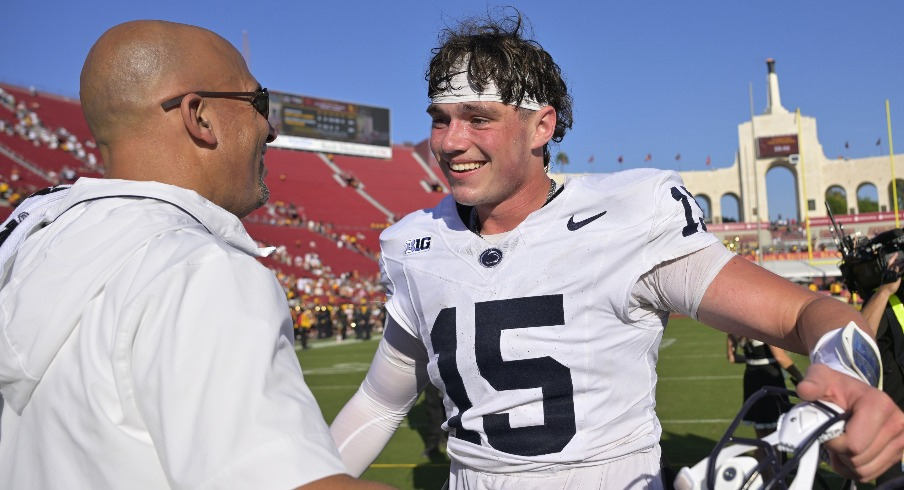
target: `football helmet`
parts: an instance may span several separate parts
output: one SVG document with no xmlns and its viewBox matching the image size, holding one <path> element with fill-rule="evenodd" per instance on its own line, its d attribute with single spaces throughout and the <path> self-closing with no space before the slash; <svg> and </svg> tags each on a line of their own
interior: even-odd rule
<svg viewBox="0 0 904 490">
<path fill-rule="evenodd" d="M 746 402 L 710 455 L 691 468 L 682 468 L 676 478 L 674 486 L 676 490 L 704 490 L 778 489 L 797 490 L 829 487 L 817 471 L 823 451 L 821 444 L 841 434 L 849 414 L 830 402 L 802 402 L 792 406 L 788 397 L 798 398 L 796 393 L 778 387 L 764 387 Z M 763 439 L 744 438 L 734 435 L 744 416 L 759 401 L 768 397 L 789 409 L 779 418 L 777 430 Z M 759 460 L 749 454 L 758 449 L 763 456 Z M 850 482 L 845 482 L 844 488 L 850 488 Z"/>
</svg>

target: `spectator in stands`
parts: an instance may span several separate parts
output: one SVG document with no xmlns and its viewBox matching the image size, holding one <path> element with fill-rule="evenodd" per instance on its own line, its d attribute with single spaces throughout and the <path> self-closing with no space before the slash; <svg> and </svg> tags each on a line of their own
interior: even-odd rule
<svg viewBox="0 0 904 490">
<path fill-rule="evenodd" d="M 657 351 L 670 311 L 683 313 L 724 331 L 755 338 L 800 352 L 814 351 L 814 361 L 797 391 L 808 400 L 827 399 L 852 412 L 847 426 L 859 428 L 825 443 L 836 471 L 864 481 L 900 460 L 904 446 L 904 414 L 873 384 L 877 381 L 848 369 L 834 352 L 848 334 L 870 345 L 859 313 L 835 299 L 803 289 L 730 252 L 704 227 L 703 213 L 676 173 L 650 169 L 568 178 L 561 189 L 546 173 L 550 160 L 549 143 L 560 141 L 571 126 L 571 99 L 557 64 L 536 41 L 523 37 L 526 21 L 518 14 L 499 20 L 472 19 L 444 32 L 427 71 L 432 150 L 453 194 L 431 209 L 413 212 L 380 234 L 388 316 L 382 341 L 364 383 L 330 426 L 344 460 L 353 474 L 361 474 L 378 455 L 429 380 L 443 392 L 451 460 L 449 488 L 663 488 L 655 397 Z M 855 359 L 877 369 L 878 355 L 869 350 Z"/>
<path fill-rule="evenodd" d="M 15 124 L 8 127 L 4 121 L 0 121 L 0 132 L 6 127 L 6 133 L 11 136 L 17 133 L 21 138 L 31 141 L 37 147 L 43 145 L 50 149 L 59 149 L 69 153 L 76 159 L 87 165 L 89 169 L 93 170 L 96 163 L 96 158 L 93 153 L 86 152 L 85 147 L 94 147 L 90 140 L 83 145 L 78 139 L 76 135 L 71 134 L 66 128 L 60 127 L 54 131 L 44 126 L 38 114 L 34 111 L 29 110 L 23 100 L 16 104 L 16 114 L 17 120 Z M 11 105 L 16 102 L 14 96 L 7 93 Z M 48 175 L 49 181 L 54 182 L 55 175 Z"/>
<path fill-rule="evenodd" d="M 7 198 L 8 204 L 12 207 L 17 207 L 22 199 L 22 194 L 17 191 L 12 191 Z"/>
<path fill-rule="evenodd" d="M 15 108 L 15 101 L 14 96 L 1 87 L 0 89 L 0 102 L 6 106 L 11 110 Z"/>
<path fill-rule="evenodd" d="M 32 212 L 4 242 L 2 272 L 10 274 L 0 307 L 0 391 L 3 397 L 0 478 L 2 488 L 216 488 L 378 488 L 347 476 L 315 400 L 303 380 L 291 339 L 291 321 L 285 297 L 271 273 L 255 261 L 260 252 L 238 221 L 268 199 L 263 179 L 263 153 L 276 134 L 266 119 L 268 95 L 251 75 L 240 53 L 222 37 L 202 28 L 159 21 L 134 21 L 110 28 L 90 50 L 81 75 L 81 100 L 87 123 L 98 141 L 110 179 L 81 179 L 70 188 L 55 188 L 23 205 Z"/>
</svg>

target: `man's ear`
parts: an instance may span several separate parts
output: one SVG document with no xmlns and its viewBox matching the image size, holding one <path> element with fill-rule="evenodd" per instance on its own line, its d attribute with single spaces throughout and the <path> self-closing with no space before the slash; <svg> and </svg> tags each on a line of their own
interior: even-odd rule
<svg viewBox="0 0 904 490">
<path fill-rule="evenodd" d="M 180 105 L 180 112 L 185 126 L 188 131 L 194 138 L 212 146 L 217 145 L 217 138 L 210 119 L 207 113 L 209 108 L 204 99 L 196 94 L 188 94 L 183 99 Z"/>
<path fill-rule="evenodd" d="M 556 126 L 557 118 L 555 109 L 551 106 L 547 105 L 540 108 L 534 116 L 535 125 L 534 138 L 532 145 L 533 149 L 541 148 L 545 145 L 552 139 Z"/>
</svg>

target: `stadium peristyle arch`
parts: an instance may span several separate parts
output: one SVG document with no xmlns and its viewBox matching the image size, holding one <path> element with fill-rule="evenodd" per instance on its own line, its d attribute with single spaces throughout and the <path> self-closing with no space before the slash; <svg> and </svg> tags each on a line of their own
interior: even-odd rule
<svg viewBox="0 0 904 490">
<path fill-rule="evenodd" d="M 739 220 L 751 224 L 760 223 L 762 228 L 767 229 L 775 224 L 769 211 L 769 194 L 776 181 L 781 183 L 783 193 L 793 193 L 797 215 L 784 217 L 789 221 L 809 224 L 817 228 L 816 235 L 828 234 L 829 225 L 826 207 L 827 196 L 838 201 L 839 220 L 852 232 L 875 233 L 877 229 L 898 226 L 894 213 L 896 209 L 892 181 L 893 175 L 904 176 L 904 155 L 879 155 L 862 158 L 827 158 L 818 137 L 816 118 L 791 111 L 782 106 L 774 59 L 767 62 L 767 105 L 763 111 L 737 126 L 738 150 L 731 165 L 724 167 L 713 166 L 708 170 L 679 172 L 689 190 L 701 196 L 720 196 L 720 199 L 711 199 L 709 213 L 713 224 L 719 225 L 724 214 L 721 196 L 731 195 L 738 196 Z M 897 179 L 897 207 L 899 219 L 904 208 L 904 179 Z M 725 233 L 737 233 L 734 226 Z M 714 226 L 716 233 L 720 233 L 720 227 Z"/>
</svg>

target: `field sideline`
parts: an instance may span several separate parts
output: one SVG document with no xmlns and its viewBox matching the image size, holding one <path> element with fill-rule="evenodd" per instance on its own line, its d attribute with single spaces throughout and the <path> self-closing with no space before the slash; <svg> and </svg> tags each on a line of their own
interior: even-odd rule
<svg viewBox="0 0 904 490">
<path fill-rule="evenodd" d="M 675 470 L 694 464 L 708 455 L 741 406 L 743 366 L 727 364 L 725 353 L 726 345 L 725 335 L 687 318 L 678 317 L 671 320 L 664 336 L 658 366 L 657 411 L 663 426 L 662 446 L 664 454 Z M 305 378 L 320 405 L 326 419 L 329 423 L 356 390 L 365 374 L 377 344 L 377 339 L 365 342 L 324 340 L 311 343 L 314 348 L 298 352 Z M 443 458 L 432 461 L 422 456 L 423 440 L 420 434 L 425 430 L 423 405 L 420 399 L 381 455 L 362 478 L 384 482 L 403 489 L 439 489 L 446 479 L 448 461 Z M 791 354 L 797 364 L 803 372 L 808 364 L 807 357 Z M 826 474 L 832 489 L 840 487 L 840 479 L 830 474 Z M 753 436 L 752 430 L 745 427 L 742 435 Z M 860 489 L 872 487 L 859 484 Z"/>
</svg>

